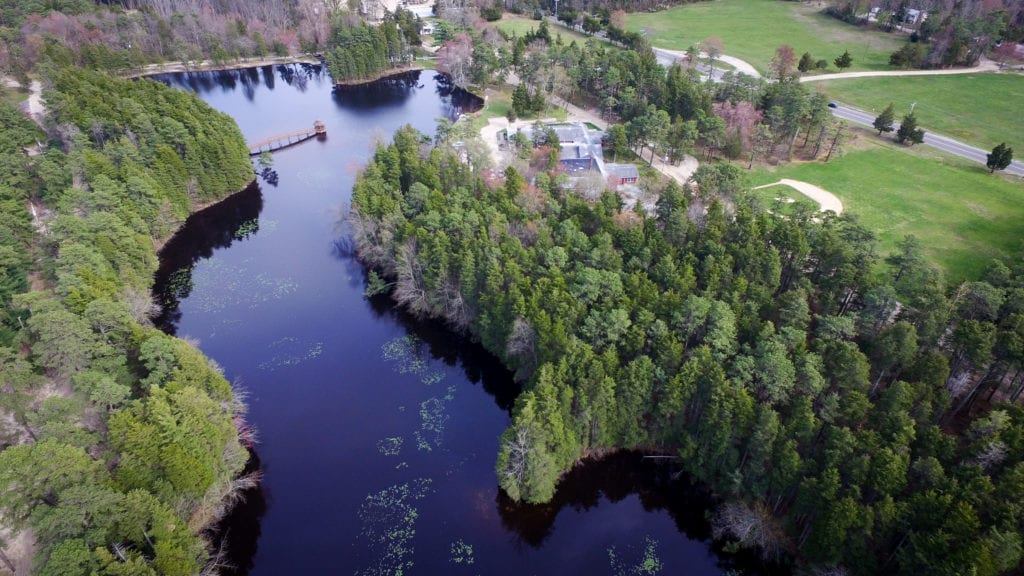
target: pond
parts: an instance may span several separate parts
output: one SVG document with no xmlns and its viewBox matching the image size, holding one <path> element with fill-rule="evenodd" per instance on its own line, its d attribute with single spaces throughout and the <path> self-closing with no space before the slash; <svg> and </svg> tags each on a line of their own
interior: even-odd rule
<svg viewBox="0 0 1024 576">
<path fill-rule="evenodd" d="M 355 176 L 380 142 L 405 123 L 431 135 L 438 117 L 454 118 L 480 107 L 479 99 L 451 88 L 431 72 L 413 72 L 364 86 L 336 89 L 319 66 L 289 65 L 229 71 L 161 75 L 156 80 L 195 92 L 209 104 L 235 118 L 249 142 L 313 126 L 315 119 L 326 122 L 327 135 L 273 153 L 273 177 L 193 216 L 162 252 L 156 295 L 164 302 L 163 329 L 197 343 L 248 396 L 250 424 L 259 432 L 252 466 L 262 471 L 263 483 L 219 526 L 236 574 L 633 574 L 646 567 L 666 574 L 719 575 L 735 567 L 737 559 L 715 551 L 705 517 L 710 499 L 670 462 L 623 454 L 577 468 L 564 479 L 553 503 L 541 506 L 514 505 L 498 491 L 494 467 L 499 438 L 519 389 L 498 361 L 476 345 L 434 323 L 413 321 L 386 300 L 364 298 L 365 272 L 353 256 L 341 225 Z M 745 574 L 765 571 L 748 564 Z"/>
</svg>

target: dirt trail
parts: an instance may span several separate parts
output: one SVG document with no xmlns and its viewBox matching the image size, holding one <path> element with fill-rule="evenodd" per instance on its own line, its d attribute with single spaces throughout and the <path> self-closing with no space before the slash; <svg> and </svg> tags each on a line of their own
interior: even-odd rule
<svg viewBox="0 0 1024 576">
<path fill-rule="evenodd" d="M 801 77 L 799 82 L 811 82 L 841 79 L 872 77 L 899 77 L 947 75 L 996 72 L 1000 70 L 996 62 L 983 58 L 977 67 L 967 68 L 924 70 L 878 71 L 845 72 Z"/>
<path fill-rule="evenodd" d="M 782 179 L 777 182 L 756 187 L 755 190 L 783 184 L 796 190 L 819 204 L 821 211 L 833 211 L 838 215 L 842 214 L 844 208 L 842 203 L 839 198 L 832 193 L 820 187 L 806 182 L 789 179 Z"/>
<path fill-rule="evenodd" d="M 208 60 L 198 61 L 178 61 L 147 65 L 122 75 L 129 78 L 165 73 L 200 71 L 230 70 L 280 64 L 300 63 L 311 64 L 320 64 L 319 60 L 309 56 L 287 56 L 285 57 L 273 57 L 242 59 L 223 63 L 219 63 Z"/>
</svg>

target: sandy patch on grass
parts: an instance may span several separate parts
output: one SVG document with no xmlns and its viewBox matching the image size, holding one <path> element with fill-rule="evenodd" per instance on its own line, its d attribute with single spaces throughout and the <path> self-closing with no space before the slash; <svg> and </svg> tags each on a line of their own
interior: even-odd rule
<svg viewBox="0 0 1024 576">
<path fill-rule="evenodd" d="M 789 179 L 782 179 L 777 182 L 757 187 L 753 189 L 760 189 L 778 185 L 784 185 L 792 188 L 819 204 L 821 211 L 833 211 L 838 215 L 842 214 L 844 208 L 842 203 L 836 195 L 818 186 L 806 182 Z"/>
</svg>

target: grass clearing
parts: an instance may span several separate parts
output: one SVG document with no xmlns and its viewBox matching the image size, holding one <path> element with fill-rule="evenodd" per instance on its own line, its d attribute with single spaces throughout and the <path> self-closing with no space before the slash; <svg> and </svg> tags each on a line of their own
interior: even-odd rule
<svg viewBox="0 0 1024 576">
<path fill-rule="evenodd" d="M 779 45 L 790 44 L 798 59 L 805 52 L 810 52 L 814 58 L 828 60 L 831 71 L 836 71 L 832 61 L 848 49 L 853 59 L 851 70 L 889 70 L 888 56 L 902 45 L 902 37 L 857 27 L 818 13 L 819 6 L 773 0 L 715 0 L 685 5 L 658 12 L 629 14 L 627 21 L 628 30 L 644 33 L 655 46 L 670 49 L 683 50 L 714 35 L 723 41 L 724 53 L 746 60 L 764 74 Z"/>
<path fill-rule="evenodd" d="M 1024 76 L 1013 74 L 980 73 L 942 76 L 883 77 L 824 81 L 820 83 L 832 99 L 861 108 L 866 111 L 879 113 L 891 102 L 895 104 L 897 122 L 916 103 L 914 110 L 919 126 L 987 150 L 1004 141 L 1017 152 L 1016 156 L 1024 155 L 1024 117 L 1021 113 L 1021 104 L 1024 100 Z"/>
<path fill-rule="evenodd" d="M 512 34 L 520 37 L 524 36 L 529 32 L 534 31 L 540 26 L 540 21 L 525 17 L 506 13 L 501 20 L 491 23 L 498 29 L 507 34 Z M 547 22 L 553 40 L 560 36 L 563 42 L 568 44 L 574 40 L 580 45 L 592 38 L 596 41 L 609 47 L 611 46 L 606 40 L 586 35 L 564 27 Z"/>
<path fill-rule="evenodd" d="M 17 105 L 26 100 L 30 94 L 30 90 L 23 88 L 0 87 L 0 99 L 13 105 Z"/>
<path fill-rule="evenodd" d="M 924 148 L 905 149 L 868 137 L 860 137 L 856 148 L 826 164 L 819 162 L 784 165 L 776 168 L 755 170 L 747 178 L 751 186 L 767 184 L 786 178 L 802 180 L 825 188 L 838 196 L 847 211 L 878 236 L 881 253 L 888 253 L 909 233 L 920 240 L 927 258 L 942 268 L 949 282 L 979 278 L 993 258 L 1015 258 L 1024 248 L 1024 237 L 1020 233 L 1024 215 L 1024 188 L 1018 179 L 989 174 L 983 166 Z M 769 208 L 779 203 L 774 198 L 805 199 L 796 191 L 782 185 L 755 191 Z"/>
</svg>

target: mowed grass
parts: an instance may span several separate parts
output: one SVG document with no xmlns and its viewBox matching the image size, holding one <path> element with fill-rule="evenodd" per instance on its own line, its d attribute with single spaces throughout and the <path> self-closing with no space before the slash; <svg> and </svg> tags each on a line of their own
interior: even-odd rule
<svg viewBox="0 0 1024 576">
<path fill-rule="evenodd" d="M 655 46 L 670 49 L 683 50 L 714 35 L 722 40 L 724 53 L 747 61 L 764 74 L 779 45 L 787 44 L 793 47 L 797 61 L 804 52 L 810 52 L 815 60 L 826 59 L 829 64 L 829 71 L 837 72 L 832 61 L 848 49 L 853 59 L 851 70 L 886 70 L 892 68 L 888 63 L 889 55 L 903 44 L 902 37 L 855 27 L 819 13 L 820 7 L 776 0 L 714 0 L 684 5 L 659 12 L 630 14 L 627 19 L 627 29 L 645 34 Z"/>
<path fill-rule="evenodd" d="M 954 282 L 981 277 L 993 258 L 1013 259 L 1018 257 L 1024 247 L 1024 183 L 989 174 L 983 166 L 921 149 L 907 150 L 862 137 L 856 149 L 826 164 L 819 162 L 786 165 L 752 172 L 748 179 L 753 186 L 771 183 L 783 178 L 802 180 L 822 187 L 837 195 L 843 201 L 845 212 L 858 217 L 860 222 L 878 236 L 881 254 L 889 254 L 906 235 L 913 234 L 920 240 L 927 258 L 944 270 L 947 281 Z M 804 198 L 790 187 L 773 186 L 756 192 L 771 207 L 776 197 Z"/>
<path fill-rule="evenodd" d="M 526 17 L 509 14 L 505 14 L 502 19 L 492 23 L 496 28 L 508 34 L 513 34 L 520 37 L 525 36 L 528 32 L 537 30 L 541 22 Z M 563 42 L 568 43 L 574 40 L 581 45 L 588 39 L 593 37 L 548 22 L 549 30 L 553 39 L 560 35 Z M 598 38 L 593 38 L 597 41 L 610 46 L 605 40 Z"/>
<path fill-rule="evenodd" d="M 1013 74 L 999 74 L 989 73 L 940 76 L 884 77 L 825 81 L 819 82 L 832 99 L 879 114 L 891 101 L 895 105 L 897 122 L 908 112 L 912 103 L 916 103 L 914 110 L 919 126 L 988 150 L 1003 141 L 1012 147 L 1017 158 L 1024 157 L 1024 76 Z"/>
</svg>

